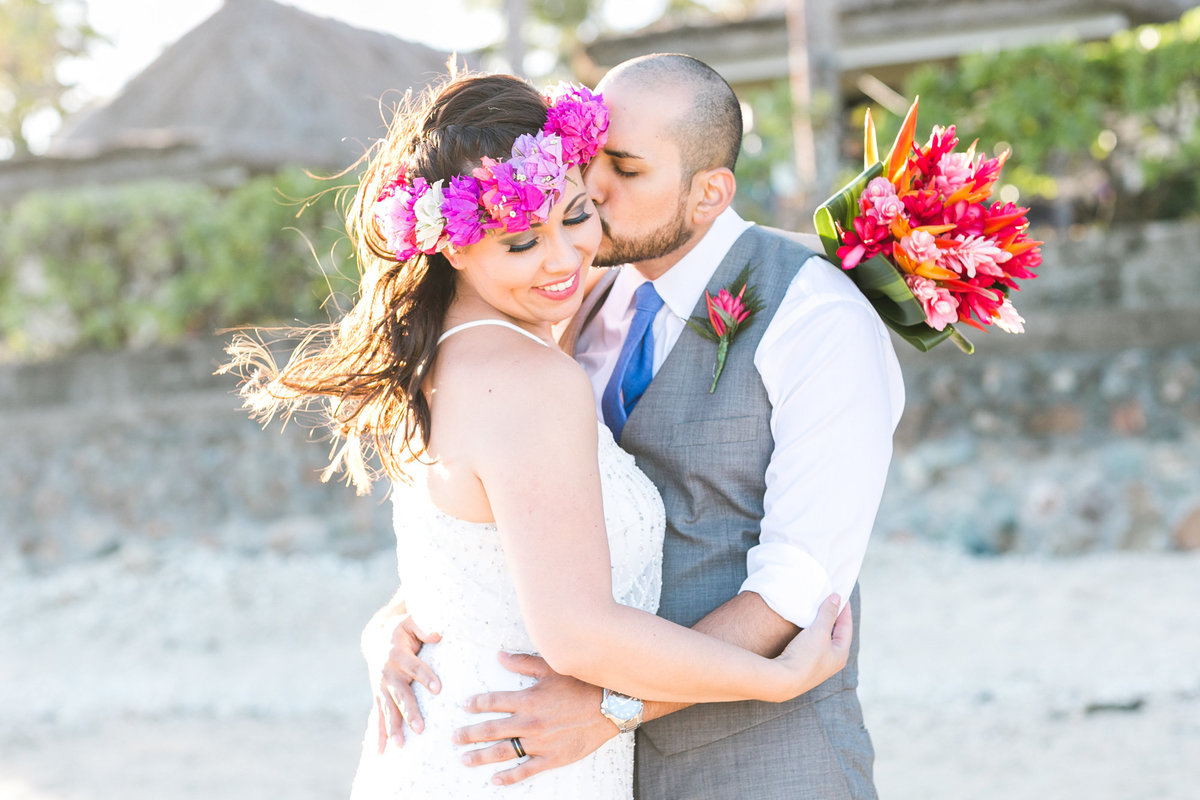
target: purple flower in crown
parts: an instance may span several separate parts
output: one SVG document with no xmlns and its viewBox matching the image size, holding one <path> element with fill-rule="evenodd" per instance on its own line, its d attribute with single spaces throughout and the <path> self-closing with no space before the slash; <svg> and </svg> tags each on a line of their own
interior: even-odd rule
<svg viewBox="0 0 1200 800">
<path fill-rule="evenodd" d="M 541 221 L 548 219 L 550 210 L 561 198 L 565 190 L 567 173 L 572 166 L 563 160 L 561 138 L 557 135 L 540 132 L 535 135 L 523 135 L 516 140 L 512 150 L 514 167 L 530 183 L 540 188 L 543 193 L 543 204 L 531 213 Z"/>
<path fill-rule="evenodd" d="M 550 105 L 544 130 L 550 133 L 556 133 L 562 138 L 564 160 L 569 163 L 581 164 L 591 159 L 604 145 L 610 117 L 601 95 L 596 95 L 585 87 L 561 83 L 557 87 L 547 92 L 544 97 Z"/>
<path fill-rule="evenodd" d="M 455 247 L 464 247 L 480 241 L 485 234 L 480 206 L 480 186 L 477 180 L 469 176 L 455 176 L 450 179 L 450 184 L 445 188 L 442 209 L 446 221 L 445 232 L 451 245 Z"/>
<path fill-rule="evenodd" d="M 542 188 L 527 179 L 519 169 L 519 161 L 497 162 L 485 156 L 482 166 L 472 171 L 480 185 L 480 201 L 492 220 L 483 224 L 485 228 L 502 228 L 508 232 L 516 232 L 528 230 L 532 222 L 538 222 L 529 218 L 547 204 L 548 199 Z"/>
</svg>

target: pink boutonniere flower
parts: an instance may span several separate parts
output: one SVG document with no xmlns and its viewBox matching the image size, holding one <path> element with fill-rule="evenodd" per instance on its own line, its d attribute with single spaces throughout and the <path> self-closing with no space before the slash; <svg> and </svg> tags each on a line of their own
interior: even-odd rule
<svg viewBox="0 0 1200 800">
<path fill-rule="evenodd" d="M 706 290 L 707 319 L 693 316 L 687 324 L 701 336 L 717 343 L 717 358 L 710 393 L 714 392 L 726 360 L 730 343 L 741 327 L 761 306 L 756 291 L 749 286 L 750 266 L 743 270 L 729 287 L 720 289 L 715 297 Z"/>
</svg>

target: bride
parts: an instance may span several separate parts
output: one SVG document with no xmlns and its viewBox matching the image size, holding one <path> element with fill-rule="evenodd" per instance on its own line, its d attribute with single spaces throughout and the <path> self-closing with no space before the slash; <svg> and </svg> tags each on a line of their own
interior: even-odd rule
<svg viewBox="0 0 1200 800">
<path fill-rule="evenodd" d="M 849 614 L 838 615 L 836 596 L 825 602 L 817 621 L 772 660 L 656 617 L 664 517 L 659 494 L 595 416 L 591 387 L 581 368 L 555 345 L 550 328 L 579 309 L 587 270 L 601 239 L 600 221 L 582 183 L 581 168 L 603 145 L 608 116 L 600 98 L 581 88 L 564 87 L 545 99 L 524 81 L 505 75 L 452 76 L 441 88 L 399 112 L 388 136 L 373 149 L 347 218 L 362 273 L 360 297 L 339 325 L 309 332 L 286 365 L 278 369 L 261 341 L 242 334 L 230 345 L 231 368 L 248 377 L 241 393 L 256 416 L 287 415 L 323 398 L 341 443 L 329 471 L 343 469 L 362 492 L 370 485 L 367 457 L 376 454 L 393 483 L 398 563 L 404 598 L 415 623 L 446 635 L 421 653 L 442 679 L 442 692 L 417 694 L 433 723 L 402 746 L 376 746 L 379 708 L 372 714 L 353 791 L 355 800 L 410 797 L 630 798 L 633 757 L 632 735 L 618 736 L 588 758 L 504 789 L 464 763 L 450 732 L 465 721 L 462 700 L 481 691 L 524 688 L 533 680 L 500 668 L 498 651 L 539 652 L 555 670 L 636 698 L 685 702 L 789 699 L 817 685 L 845 665 L 851 636 Z M 524 755 L 518 739 L 495 743 Z"/>
</svg>

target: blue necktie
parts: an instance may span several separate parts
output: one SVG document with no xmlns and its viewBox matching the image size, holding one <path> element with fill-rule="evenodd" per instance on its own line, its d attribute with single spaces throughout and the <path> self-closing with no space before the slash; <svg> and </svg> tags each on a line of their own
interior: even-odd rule
<svg viewBox="0 0 1200 800">
<path fill-rule="evenodd" d="M 652 375 L 654 348 L 652 324 L 654 318 L 664 303 L 651 282 L 645 282 L 635 292 L 636 311 L 609 381 L 604 391 L 601 404 L 605 423 L 613 433 L 615 440 L 619 442 L 624 425 L 629 415 L 651 381 Z"/>
</svg>

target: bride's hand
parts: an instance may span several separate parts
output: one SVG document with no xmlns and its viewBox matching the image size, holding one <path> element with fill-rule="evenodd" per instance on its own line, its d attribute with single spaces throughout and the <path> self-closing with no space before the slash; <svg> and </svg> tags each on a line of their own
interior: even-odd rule
<svg viewBox="0 0 1200 800">
<path fill-rule="evenodd" d="M 798 634 L 774 661 L 786 669 L 783 695 L 771 699 L 777 701 L 787 700 L 811 690 L 840 671 L 847 664 L 853 633 L 853 625 L 849 603 L 839 612 L 840 600 L 837 595 L 830 595 L 822 604 L 813 623 Z"/>
<path fill-rule="evenodd" d="M 403 608 L 387 606 L 374 615 L 362 633 L 361 646 L 370 677 L 375 706 L 372 715 L 378 727 L 378 752 L 383 753 L 389 739 L 398 747 L 404 744 L 403 724 L 407 721 L 411 729 L 419 734 L 425 726 L 411 684 L 417 681 L 435 695 L 441 690 L 436 674 L 418 656 L 423 644 L 440 641 L 440 634 L 429 634 L 420 629 Z"/>
</svg>

